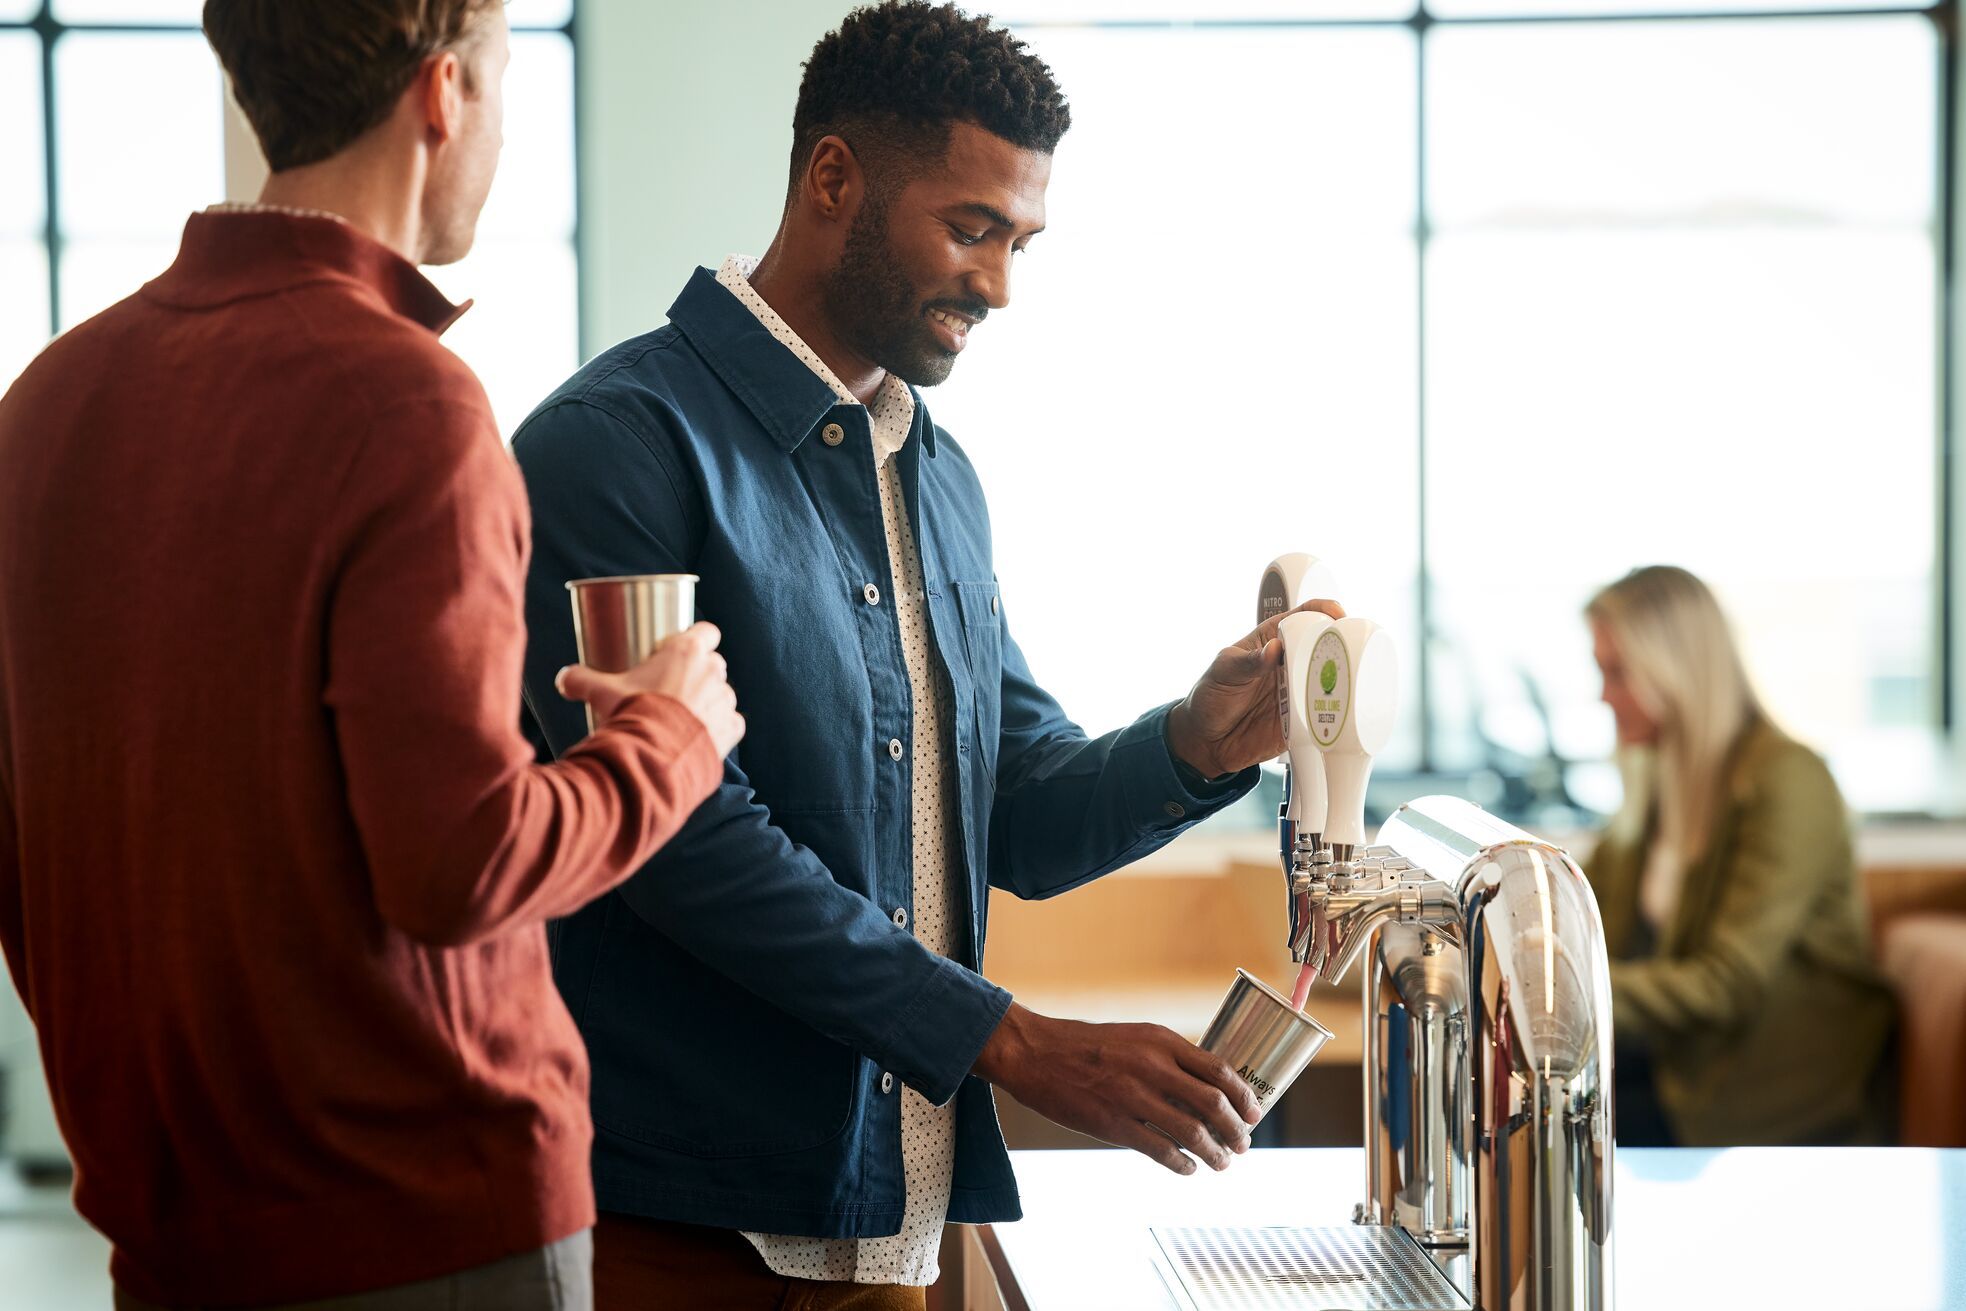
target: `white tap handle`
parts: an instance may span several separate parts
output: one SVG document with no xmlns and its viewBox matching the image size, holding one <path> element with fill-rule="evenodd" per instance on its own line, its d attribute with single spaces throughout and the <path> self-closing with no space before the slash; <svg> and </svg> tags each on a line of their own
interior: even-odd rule
<svg viewBox="0 0 1966 1311">
<path fill-rule="evenodd" d="M 1390 738 L 1397 719 L 1399 682 L 1397 649 L 1390 636 L 1369 620 L 1347 617 L 1328 626 L 1313 646 L 1303 694 L 1309 704 L 1307 719 L 1312 738 L 1322 752 L 1329 811 L 1325 835 L 1329 845 L 1363 846 L 1365 795 L 1373 760 Z"/>
<path fill-rule="evenodd" d="M 1278 707 L 1285 729 L 1286 754 L 1292 769 L 1290 800 L 1286 818 L 1295 823 L 1299 834 L 1322 834 L 1328 811 L 1324 756 L 1312 732 L 1306 689 L 1310 687 L 1312 656 L 1321 635 L 1335 622 L 1322 612 L 1309 611 L 1287 615 L 1278 629 L 1284 645 Z"/>
<path fill-rule="evenodd" d="M 1337 599 L 1339 587 L 1336 575 L 1329 565 L 1317 557 L 1303 553 L 1292 553 L 1277 557 L 1265 570 L 1260 588 L 1257 620 L 1259 624 L 1292 610 L 1312 599 Z"/>
<path fill-rule="evenodd" d="M 1259 625 L 1294 610 L 1306 601 L 1314 599 L 1336 599 L 1339 587 L 1335 572 L 1319 558 L 1305 553 L 1291 553 L 1276 558 L 1265 569 L 1259 591 L 1257 621 Z M 1279 705 L 1281 710 L 1291 694 L 1284 684 L 1288 665 L 1279 674 Z"/>
</svg>

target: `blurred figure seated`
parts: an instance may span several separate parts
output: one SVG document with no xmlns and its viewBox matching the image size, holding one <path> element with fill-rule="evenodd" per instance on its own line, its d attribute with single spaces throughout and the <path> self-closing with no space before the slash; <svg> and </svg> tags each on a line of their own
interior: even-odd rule
<svg viewBox="0 0 1966 1311">
<path fill-rule="evenodd" d="M 1657 566 L 1637 570 L 1600 592 L 1586 608 L 1606 702 L 1614 712 L 1626 798 L 1588 862 L 1612 959 L 1618 1142 L 1638 1146 L 1881 1142 L 1888 1139 L 1888 1091 L 1878 1079 L 1893 1023 L 1894 1000 L 1868 960 L 1844 803 L 1824 762 L 1771 724 L 1752 690 L 1726 620 L 1709 588 L 1683 569 Z"/>
</svg>

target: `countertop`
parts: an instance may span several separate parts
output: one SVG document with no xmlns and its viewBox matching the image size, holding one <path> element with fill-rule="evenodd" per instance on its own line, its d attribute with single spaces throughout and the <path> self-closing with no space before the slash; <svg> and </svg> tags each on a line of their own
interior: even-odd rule
<svg viewBox="0 0 1966 1311">
<path fill-rule="evenodd" d="M 1190 830 L 1153 853 L 1127 866 L 1119 876 L 1221 875 L 1252 868 L 1273 871 L 1276 863 L 1276 834 L 1267 824 L 1253 829 L 1224 829 L 1211 824 Z M 1891 869 L 1966 866 L 1966 821 L 1948 818 L 1925 820 L 1868 819 L 1855 822 L 1852 830 L 1858 867 Z M 1537 836 L 1582 858 L 1596 840 L 1594 830 L 1537 832 Z"/>
<path fill-rule="evenodd" d="M 1618 1311 L 1730 1311 L 1768 1306 L 1791 1311 L 1959 1311 L 1966 1306 L 1966 1150 L 1769 1148 L 1719 1150 L 1620 1150 L 1614 1192 L 1615 1275 Z M 1010 1311 L 1178 1311 L 1151 1263 L 1148 1228 L 1154 1225 L 1342 1225 L 1362 1188 L 1362 1153 L 1356 1149 L 1258 1149 L 1219 1175 L 1175 1176 L 1130 1151 L 1035 1151 L 1014 1153 L 1026 1218 L 976 1231 L 974 1246 L 987 1255 Z"/>
</svg>

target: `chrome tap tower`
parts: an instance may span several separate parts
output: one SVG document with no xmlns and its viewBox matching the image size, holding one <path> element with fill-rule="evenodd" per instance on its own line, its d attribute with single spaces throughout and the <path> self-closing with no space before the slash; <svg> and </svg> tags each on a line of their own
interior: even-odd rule
<svg viewBox="0 0 1966 1311">
<path fill-rule="evenodd" d="M 1289 874 L 1293 908 L 1308 901 L 1306 932 L 1292 940 L 1293 957 L 1335 981 L 1363 956 L 1363 1058 L 1366 1196 L 1353 1217 L 1360 1224 L 1397 1226 L 1447 1268 L 1462 1248 L 1469 1259 L 1466 1293 L 1480 1311 L 1605 1311 L 1612 1306 L 1611 1022 L 1606 952 L 1594 896 L 1567 854 L 1457 798 L 1427 797 L 1402 806 L 1381 830 L 1379 843 L 1350 860 L 1294 862 Z"/>
<path fill-rule="evenodd" d="M 1375 1285 L 1370 1305 L 1443 1311 L 1609 1311 L 1612 1306 L 1612 1029 L 1607 954 L 1594 894 L 1567 853 L 1454 797 L 1428 796 L 1401 807 L 1366 846 L 1363 807 L 1373 759 L 1388 742 L 1397 716 L 1398 660 L 1391 638 L 1368 620 L 1296 610 L 1304 601 L 1337 592 L 1328 570 L 1309 556 L 1283 556 L 1265 572 L 1258 618 L 1285 614 L 1277 632 L 1285 647 L 1277 692 L 1287 760 L 1279 849 L 1287 889 L 1289 954 L 1311 976 L 1338 981 L 1362 958 L 1365 1194 L 1348 1228 L 1153 1230 L 1162 1275 L 1192 1311 L 1249 1307 L 1248 1289 L 1265 1288 L 1263 1306 L 1290 1306 L 1280 1288 L 1304 1288 L 1301 1306 L 1334 1307 L 1324 1287 L 1361 1278 Z"/>
<path fill-rule="evenodd" d="M 1389 635 L 1365 619 L 1297 612 L 1279 625 L 1285 650 L 1279 688 L 1291 790 L 1280 824 L 1280 851 L 1287 887 L 1290 954 L 1313 976 L 1336 982 L 1361 958 L 1366 1196 L 1353 1217 L 1358 1224 L 1395 1228 L 1428 1252 L 1480 1311 L 1604 1311 L 1611 1306 L 1612 1036 L 1607 954 L 1594 894 L 1567 853 L 1454 797 L 1426 797 L 1402 806 L 1381 829 L 1377 846 L 1364 846 L 1365 794 L 1373 760 L 1390 738 L 1397 715 L 1398 659 Z M 1260 608 L 1268 611 L 1280 577 L 1305 575 L 1284 556 L 1266 571 Z"/>
</svg>

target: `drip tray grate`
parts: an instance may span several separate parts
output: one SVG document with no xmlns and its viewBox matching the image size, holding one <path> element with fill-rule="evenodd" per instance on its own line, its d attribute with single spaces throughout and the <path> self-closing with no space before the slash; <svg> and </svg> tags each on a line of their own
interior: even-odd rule
<svg viewBox="0 0 1966 1311">
<path fill-rule="evenodd" d="M 1379 1226 L 1333 1226 L 1329 1227 L 1194 1228 L 1153 1228 L 1157 1261 L 1164 1279 L 1192 1311 L 1467 1311 L 1468 1304 L 1414 1242 L 1398 1229 Z"/>
</svg>

